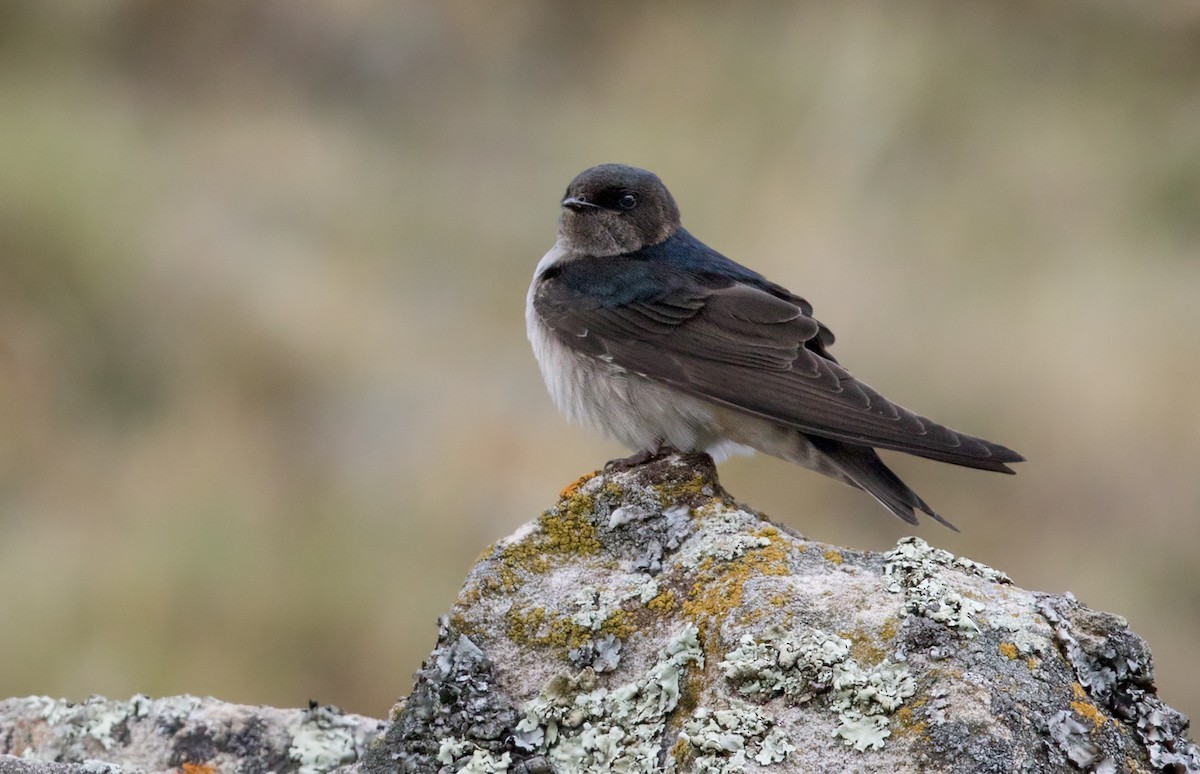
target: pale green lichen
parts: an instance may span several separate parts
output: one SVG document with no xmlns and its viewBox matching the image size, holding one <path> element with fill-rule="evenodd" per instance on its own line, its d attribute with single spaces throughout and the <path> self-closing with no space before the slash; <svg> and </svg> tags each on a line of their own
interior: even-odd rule
<svg viewBox="0 0 1200 774">
<path fill-rule="evenodd" d="M 748 756 L 763 766 L 783 761 L 796 748 L 763 712 L 753 705 L 734 700 L 728 708 L 715 710 L 705 707 L 696 710 L 680 732 L 680 740 L 690 746 L 685 750 L 675 750 L 667 770 L 673 771 L 680 758 L 686 757 L 693 761 L 694 771 L 715 774 L 724 774 L 744 771 Z"/>
<path fill-rule="evenodd" d="M 440 762 L 449 766 L 469 753 L 471 757 L 464 765 L 456 770 L 456 774 L 498 774 L 502 772 L 507 772 L 511 764 L 511 756 L 509 752 L 502 753 L 498 758 L 486 750 L 480 748 L 470 741 L 457 738 L 442 739 L 436 759 Z"/>
<path fill-rule="evenodd" d="M 358 725 L 353 718 L 345 716 L 338 710 L 328 707 L 317 707 L 304 713 L 302 719 L 288 729 L 292 737 L 289 754 L 292 760 L 298 763 L 298 774 L 318 774 L 356 761 L 365 749 L 358 733 Z"/>
<path fill-rule="evenodd" d="M 148 696 L 136 695 L 129 702 L 115 701 L 94 697 L 78 704 L 47 697 L 33 697 L 29 701 L 36 705 L 38 714 L 52 726 L 66 728 L 68 736 L 80 740 L 90 738 L 98 742 L 106 750 L 112 750 L 117 743 L 112 734 L 114 728 L 132 718 L 145 717 L 147 713 Z"/>
<path fill-rule="evenodd" d="M 718 666 L 742 694 L 769 697 L 782 694 L 795 704 L 803 704 L 820 695 L 829 694 L 828 708 L 840 719 L 835 734 L 860 750 L 881 747 L 888 734 L 888 716 L 915 693 L 915 682 L 904 664 L 883 662 L 865 668 L 851 656 L 851 641 L 813 629 L 792 632 L 773 629 L 762 641 L 746 635 Z"/>
<path fill-rule="evenodd" d="M 699 552 L 700 557 L 712 557 L 720 561 L 729 562 L 742 556 L 748 549 L 768 547 L 771 543 L 770 537 L 759 534 L 745 534 L 746 522 L 755 518 L 743 510 L 724 510 L 706 520 L 706 532 L 711 536 Z"/>
<path fill-rule="evenodd" d="M 892 593 L 904 593 L 906 609 L 911 613 L 925 617 L 961 631 L 969 637 L 979 632 L 980 628 L 974 617 L 985 609 L 985 605 L 968 597 L 951 587 L 944 575 L 944 569 L 954 569 L 998 583 L 1010 583 L 1008 577 L 1003 573 L 968 559 L 957 557 L 941 549 L 936 549 L 917 537 L 908 537 L 899 541 L 894 549 L 885 554 L 884 576 L 890 580 L 888 588 Z"/>
<path fill-rule="evenodd" d="M 561 771 L 584 772 L 653 772 L 668 714 L 679 704 L 682 678 L 689 663 L 703 668 L 704 659 L 694 626 L 689 626 L 670 640 L 653 666 L 632 682 L 610 689 L 598 685 L 593 671 L 588 669 L 574 676 L 561 676 L 551 681 L 539 695 L 525 704 L 515 739 L 521 749 L 542 753 Z"/>
<path fill-rule="evenodd" d="M 837 711 L 840 723 L 834 734 L 861 751 L 881 748 L 889 735 L 888 716 L 902 706 L 905 700 L 915 693 L 915 682 L 904 664 L 884 663 L 870 669 L 864 669 L 851 660 L 838 667 L 830 707 Z"/>
<path fill-rule="evenodd" d="M 652 600 L 659 595 L 660 589 L 658 580 L 653 577 L 647 579 L 643 585 L 639 594 L 639 599 L 643 604 L 647 604 Z"/>
</svg>

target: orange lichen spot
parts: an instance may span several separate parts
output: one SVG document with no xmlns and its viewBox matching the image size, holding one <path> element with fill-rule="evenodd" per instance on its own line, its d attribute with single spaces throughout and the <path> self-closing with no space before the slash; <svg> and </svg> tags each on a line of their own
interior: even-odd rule
<svg viewBox="0 0 1200 774">
<path fill-rule="evenodd" d="M 826 550 L 823 555 L 826 560 L 834 564 L 841 565 L 844 561 L 842 554 L 836 550 L 831 548 Z"/>
<path fill-rule="evenodd" d="M 1076 700 L 1070 702 L 1070 706 L 1077 714 L 1091 722 L 1093 726 L 1097 728 L 1104 724 L 1108 719 L 1098 707 L 1087 699 L 1087 694 L 1081 683 L 1075 682 L 1072 687 Z"/>
<path fill-rule="evenodd" d="M 184 762 L 180 767 L 181 774 L 217 774 L 217 769 L 213 765 L 206 763 L 201 763 L 197 764 Z"/>
<path fill-rule="evenodd" d="M 598 474 L 601 471 L 594 471 L 581 477 L 564 488 L 560 494 L 560 499 L 567 499 L 573 497 L 581 486 Z"/>
<path fill-rule="evenodd" d="M 1014 660 L 1018 658 L 1019 652 L 1015 643 L 1009 642 L 1003 642 L 999 644 L 998 649 L 999 653 L 1010 660 Z"/>
<path fill-rule="evenodd" d="M 1028 667 L 1031 671 L 1035 669 L 1037 665 L 1037 659 L 1032 655 L 1028 657 L 1026 662 Z"/>
</svg>

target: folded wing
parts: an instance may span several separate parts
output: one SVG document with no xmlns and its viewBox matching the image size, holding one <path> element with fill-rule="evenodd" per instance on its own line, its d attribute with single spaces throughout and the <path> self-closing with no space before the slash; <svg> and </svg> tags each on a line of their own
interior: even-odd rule
<svg viewBox="0 0 1200 774">
<path fill-rule="evenodd" d="M 891 449 L 969 467 L 1012 473 L 1005 463 L 1020 461 L 1024 458 L 1006 447 L 952 430 L 891 402 L 846 371 L 825 350 L 834 337 L 812 315 L 807 302 L 770 283 L 672 269 L 659 263 L 651 266 L 618 258 L 594 259 L 573 260 L 542 280 L 533 299 L 537 313 L 567 346 L 692 395 L 748 414 L 787 424 L 807 434 L 863 445 Z M 603 275 L 611 286 L 623 289 L 618 298 L 583 292 L 584 274 L 589 283 Z"/>
</svg>

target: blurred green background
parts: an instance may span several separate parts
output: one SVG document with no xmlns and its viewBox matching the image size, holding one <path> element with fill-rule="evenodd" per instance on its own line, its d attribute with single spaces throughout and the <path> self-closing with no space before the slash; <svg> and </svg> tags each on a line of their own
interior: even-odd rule
<svg viewBox="0 0 1200 774">
<path fill-rule="evenodd" d="M 1200 7 L 1189 1 L 724 3 L 32 2 L 0 4 L 0 695 L 212 694 L 230 701 L 299 706 L 311 698 L 379 717 L 404 692 L 472 560 L 487 546 L 553 503 L 560 488 L 622 450 L 563 421 L 548 400 L 524 337 L 523 296 L 535 263 L 553 241 L 559 196 L 578 170 L 618 160 L 656 169 L 677 195 L 687 227 L 708 243 L 806 296 L 837 334 L 840 360 L 890 397 L 959 428 L 1009 444 L 1029 457 L 1014 479 L 891 455 L 897 471 L 964 532 L 926 525 L 919 533 L 940 546 L 1006 570 L 1024 587 L 1075 593 L 1090 606 L 1123 614 L 1154 649 L 1163 698 L 1192 716 L 1200 714 L 1200 273 Z M 909 531 L 863 494 L 762 456 L 723 464 L 723 481 L 735 495 L 815 539 L 882 550 Z"/>
</svg>

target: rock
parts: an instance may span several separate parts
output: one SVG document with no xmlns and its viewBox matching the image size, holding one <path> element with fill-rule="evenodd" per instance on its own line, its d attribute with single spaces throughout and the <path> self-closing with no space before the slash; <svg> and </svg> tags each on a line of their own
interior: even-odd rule
<svg viewBox="0 0 1200 774">
<path fill-rule="evenodd" d="M 79 704 L 43 697 L 0 700 L 0 774 L 116 774 L 121 771 L 180 772 L 184 774 L 214 774 L 227 771 L 254 774 L 285 771 L 306 774 L 326 772 L 359 759 L 369 741 L 379 735 L 385 724 L 381 721 L 343 713 L 332 707 L 314 707 L 307 710 L 232 705 L 209 698 L 183 696 L 154 700 L 138 695 L 128 701 L 114 701 L 96 697 Z"/>
<path fill-rule="evenodd" d="M 589 772 L 1200 772 L 1200 752 L 1187 736 L 1188 720 L 1156 697 L 1149 649 L 1119 617 L 1089 610 L 1071 597 L 1028 592 L 1013 585 L 1003 573 L 906 537 L 887 553 L 856 552 L 811 541 L 735 502 L 719 485 L 711 460 L 705 455 L 676 455 L 626 471 L 591 475 L 568 487 L 552 509 L 488 551 L 473 568 L 410 695 L 394 707 L 387 724 L 321 707 L 307 711 L 241 707 L 191 697 L 71 704 L 40 698 L 0 701 L 0 754 L 0 774 L 65 774 L 84 771 L 283 772 L 526 774 Z"/>
<path fill-rule="evenodd" d="M 395 708 L 393 722 L 357 767 L 366 772 L 846 772 L 1070 772 L 1200 771 L 1200 753 L 1186 736 L 1188 720 L 1162 703 L 1155 694 L 1149 649 L 1118 617 L 1089 610 L 1071 598 L 1018 589 L 1003 573 L 907 537 L 885 554 L 858 552 L 810 541 L 738 504 L 721 488 L 708 457 L 677 455 L 624 472 L 592 475 L 569 487 L 550 511 L 485 553 L 472 570 L 410 697 Z"/>
</svg>

